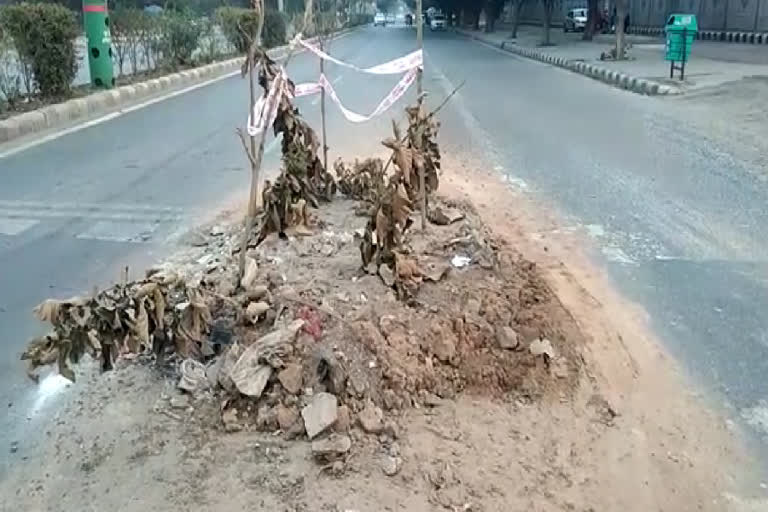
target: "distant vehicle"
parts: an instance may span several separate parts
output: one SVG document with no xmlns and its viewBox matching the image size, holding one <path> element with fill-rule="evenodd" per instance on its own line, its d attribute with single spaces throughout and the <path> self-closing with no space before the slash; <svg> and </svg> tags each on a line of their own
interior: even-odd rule
<svg viewBox="0 0 768 512">
<path fill-rule="evenodd" d="M 564 32 L 573 31 L 584 31 L 587 23 L 587 8 L 578 8 L 569 10 L 564 20 L 563 28 Z"/>
<path fill-rule="evenodd" d="M 447 25 L 447 21 L 445 15 L 441 14 L 436 14 L 431 17 L 429 26 L 432 31 L 439 30 L 445 30 Z"/>
<path fill-rule="evenodd" d="M 379 26 L 377 25 L 386 26 L 387 21 L 385 15 L 382 13 L 376 13 L 374 17 L 374 26 Z"/>
<path fill-rule="evenodd" d="M 386 22 L 394 24 L 396 22 L 396 18 L 394 14 L 387 14 L 386 18 Z"/>
</svg>

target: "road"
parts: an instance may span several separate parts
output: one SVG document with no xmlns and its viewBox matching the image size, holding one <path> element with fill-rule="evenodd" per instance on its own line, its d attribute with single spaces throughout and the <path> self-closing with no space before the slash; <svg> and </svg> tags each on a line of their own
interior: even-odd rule
<svg viewBox="0 0 768 512">
<path fill-rule="evenodd" d="M 743 155 L 737 139 L 708 121 L 700 103 L 674 98 L 660 99 L 637 96 L 562 70 L 503 53 L 448 32 L 426 35 L 426 87 L 435 102 L 465 79 L 467 84 L 442 112 L 442 143 L 451 151 L 477 155 L 478 165 L 494 167 L 534 199 L 559 213 L 564 225 L 592 235 L 596 259 L 606 269 L 620 291 L 646 309 L 660 338 L 706 394 L 754 433 L 757 445 L 768 462 L 768 445 L 759 440 L 768 436 L 768 332 L 764 312 L 768 310 L 768 244 L 765 177 L 757 159 Z M 245 158 L 233 131 L 243 120 L 247 98 L 244 82 L 234 77 L 0 159 L 0 340 L 7 355 L 0 363 L 0 398 L 10 406 L 0 428 L 8 442 L 41 420 L 40 392 L 24 378 L 22 366 L 15 360 L 28 337 L 43 331 L 28 312 L 47 296 L 65 297 L 117 279 L 120 267 L 139 268 L 168 252 L 180 233 L 220 207 L 245 197 L 248 181 Z M 333 43 L 331 52 L 365 67 L 412 51 L 413 32 L 403 28 L 365 28 Z M 331 157 L 382 151 L 378 142 L 389 129 L 389 118 L 350 128 L 335 108 L 328 108 Z M 330 66 L 328 73 L 349 109 L 369 113 L 398 77 L 373 77 Z M 301 54 L 289 66 L 290 75 L 298 82 L 317 77 L 317 61 Z M 316 127 L 320 110 L 316 98 L 304 98 L 297 104 Z M 264 161 L 268 172 L 277 171 L 278 159 L 272 143 Z"/>
</svg>

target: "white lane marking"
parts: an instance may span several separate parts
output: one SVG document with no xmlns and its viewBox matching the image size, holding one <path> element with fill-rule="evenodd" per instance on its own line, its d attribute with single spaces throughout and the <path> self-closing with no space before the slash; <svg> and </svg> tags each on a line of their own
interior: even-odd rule
<svg viewBox="0 0 768 512">
<path fill-rule="evenodd" d="M 129 113 L 198 89 L 240 74 L 240 71 L 235 71 L 219 77 L 172 92 L 119 110 L 103 116 L 63 130 L 50 134 L 0 153 L 0 159 L 8 157 L 31 148 L 57 139 L 93 126 L 98 125 L 117 118 Z"/>
<path fill-rule="evenodd" d="M 195 90 L 232 77 L 241 73 L 238 70 L 167 94 L 127 107 L 103 116 L 59 131 L 20 145 L 0 153 L 0 159 L 5 158 L 42 144 L 55 140 L 64 136 L 117 118 L 123 115 L 155 104 Z M 334 38 L 334 40 L 344 38 L 352 32 L 347 32 Z M 306 52 L 304 49 L 300 49 L 294 52 L 294 55 Z M 284 56 L 276 60 L 284 60 Z"/>
<path fill-rule="evenodd" d="M 45 210 L 73 210 L 82 211 L 101 210 L 137 212 L 135 211 L 160 213 L 164 214 L 181 213 L 185 210 L 178 207 L 167 207 L 144 204 L 116 203 L 58 202 L 26 200 L 6 200 L 0 199 L 0 208 L 27 208 Z"/>
<path fill-rule="evenodd" d="M 157 223 L 120 222 L 106 221 L 98 221 L 82 232 L 75 236 L 79 239 L 96 240 L 123 243 L 140 243 L 149 241 L 158 227 Z"/>
<path fill-rule="evenodd" d="M 15 236 L 20 234 L 38 224 L 40 220 L 28 219 L 22 219 L 0 218 L 0 235 Z"/>
<path fill-rule="evenodd" d="M 84 218 L 88 219 L 136 222 L 145 221 L 168 222 L 176 222 L 183 219 L 183 215 L 179 214 L 175 215 L 161 214 L 152 212 L 146 213 L 137 212 L 135 213 L 109 213 L 104 211 L 88 210 L 76 210 L 68 211 L 25 209 L 8 209 L 0 208 L 0 218 L 13 219 L 36 219 L 59 218 Z"/>
</svg>

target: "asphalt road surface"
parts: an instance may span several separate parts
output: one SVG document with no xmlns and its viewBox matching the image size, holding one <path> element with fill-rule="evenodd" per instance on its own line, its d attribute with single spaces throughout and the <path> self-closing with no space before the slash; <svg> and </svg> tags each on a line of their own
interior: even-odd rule
<svg viewBox="0 0 768 512">
<path fill-rule="evenodd" d="M 660 338 L 690 372 L 698 390 L 751 430 L 757 448 L 768 455 L 768 341 L 767 198 L 764 171 L 755 159 L 743 155 L 741 142 L 702 117 L 701 105 L 681 99 L 640 97 L 565 71 L 503 53 L 447 32 L 426 34 L 426 86 L 434 103 L 465 79 L 467 83 L 442 112 L 442 141 L 450 151 L 476 153 L 479 165 L 492 166 L 509 177 L 510 186 L 522 187 L 532 198 L 558 211 L 564 225 L 583 230 L 593 238 L 595 255 L 625 295 L 645 307 Z M 163 257 L 179 234 L 216 209 L 246 196 L 249 177 L 234 128 L 243 124 L 248 99 L 244 82 L 234 77 L 0 159 L 0 340 L 4 355 L 0 360 L 0 398 L 9 413 L 0 420 L 0 440 L 10 442 L 35 429 L 56 406 L 26 379 L 17 358 L 27 338 L 43 331 L 29 313 L 33 306 L 48 296 L 66 297 L 115 280 L 124 264 L 137 268 Z M 403 27 L 365 28 L 332 43 L 331 53 L 365 67 L 402 55 L 414 49 L 414 32 Z M 328 106 L 331 158 L 382 151 L 378 142 L 389 129 L 389 116 L 365 125 L 349 126 L 334 107 Z M 398 77 L 374 77 L 329 65 L 328 75 L 348 108 L 367 114 L 394 84 Z M 291 62 L 288 72 L 298 82 L 317 78 L 318 63 L 305 54 Z M 320 110 L 316 98 L 304 98 L 297 104 L 316 127 Z M 276 144 L 270 144 L 265 163 L 268 172 L 277 172 Z M 0 461 L 0 478 L 7 461 Z"/>
</svg>

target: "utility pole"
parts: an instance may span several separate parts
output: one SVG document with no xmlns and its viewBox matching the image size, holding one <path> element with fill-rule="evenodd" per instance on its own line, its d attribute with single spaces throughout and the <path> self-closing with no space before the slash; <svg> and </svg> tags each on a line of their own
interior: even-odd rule
<svg viewBox="0 0 768 512">
<path fill-rule="evenodd" d="M 417 14 L 416 12 L 417 28 L 417 44 L 422 53 L 422 67 L 417 72 L 417 90 L 419 110 L 421 110 L 422 106 L 423 80 L 423 65 L 424 60 L 423 53 L 423 30 L 422 7 L 422 0 L 417 0 L 416 4 Z M 419 185 L 421 193 L 421 205 L 422 215 L 421 222 L 422 230 L 426 231 L 427 217 L 427 195 L 425 179 L 425 170 L 423 164 L 419 172 Z M 421 140 L 416 142 L 420 144 Z M 419 119 L 422 117 L 419 114 Z"/>
</svg>

